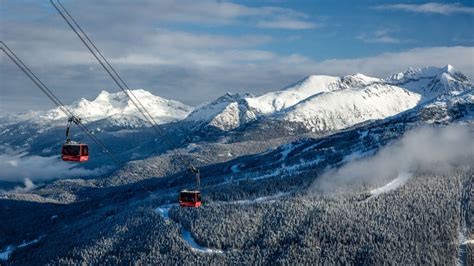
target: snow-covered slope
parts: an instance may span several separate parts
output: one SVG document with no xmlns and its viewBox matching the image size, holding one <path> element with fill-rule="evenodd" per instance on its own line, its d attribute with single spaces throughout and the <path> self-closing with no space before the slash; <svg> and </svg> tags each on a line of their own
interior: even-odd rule
<svg viewBox="0 0 474 266">
<path fill-rule="evenodd" d="M 380 119 L 391 116 L 412 108 L 420 101 L 421 95 L 406 90 L 398 87 L 375 84 L 363 88 L 342 90 L 317 94 L 280 113 L 276 118 L 288 121 L 300 123 L 312 131 L 326 131 L 343 129 L 368 120 Z"/>
<path fill-rule="evenodd" d="M 256 119 L 256 115 L 253 111 L 249 109 L 245 99 L 252 96 L 249 94 L 244 95 L 227 93 L 214 101 L 200 106 L 195 109 L 185 120 L 214 126 L 222 130 L 231 130 L 243 124 Z"/>
<path fill-rule="evenodd" d="M 385 79 L 369 77 L 359 73 L 342 77 L 335 77 L 320 75 L 312 75 L 282 90 L 264 94 L 260 96 L 227 94 L 208 104 L 197 108 L 186 120 L 198 122 L 202 125 L 209 125 L 224 130 L 231 130 L 259 118 L 295 122 L 312 131 L 339 130 L 367 120 L 386 118 L 420 105 L 439 97 L 447 97 L 457 95 L 473 87 L 468 78 L 451 66 L 440 67 L 412 68 Z"/>
<path fill-rule="evenodd" d="M 280 91 L 270 92 L 257 97 L 249 94 L 242 95 L 238 94 L 233 95 L 229 93 L 220 97 L 214 101 L 196 108 L 186 119 L 188 121 L 194 121 L 201 124 L 210 125 L 223 130 L 229 130 L 234 129 L 248 122 L 254 121 L 261 116 L 268 116 L 290 107 L 311 96 L 317 93 L 331 91 L 340 89 L 341 82 L 341 78 L 337 77 L 312 75 Z"/>
<path fill-rule="evenodd" d="M 384 80 L 385 83 L 401 87 L 416 93 L 418 93 L 423 96 L 423 101 L 427 101 L 440 96 L 452 96 L 457 95 L 468 89 L 472 88 L 474 86 L 467 77 L 450 65 L 440 68 L 436 67 L 414 68 L 409 68 L 407 71 L 392 75 L 392 76 Z"/>
<path fill-rule="evenodd" d="M 107 119 L 111 123 L 118 126 L 132 126 L 130 127 L 140 126 L 145 124 L 143 117 L 126 95 L 122 92 L 110 93 L 106 91 L 102 91 L 94 100 L 90 101 L 83 98 L 67 107 L 74 112 L 73 113 L 80 117 L 84 122 L 88 123 L 104 119 Z M 165 123 L 180 120 L 187 116 L 192 111 L 192 107 L 186 105 L 180 102 L 166 99 L 156 96 L 145 90 L 138 89 L 131 91 L 158 123 Z M 67 117 L 59 108 L 56 108 L 42 113 L 35 112 L 34 115 L 36 121 L 43 124 L 48 123 L 53 123 L 57 121 L 63 123 L 66 121 Z M 27 115 L 22 118 L 29 118 Z"/>
<path fill-rule="evenodd" d="M 288 87 L 281 91 L 271 92 L 265 94 L 258 97 L 252 97 L 246 98 L 246 101 L 250 107 L 258 114 L 271 114 L 289 107 L 311 96 L 320 92 L 324 92 L 338 90 L 341 79 L 337 77 L 325 76 L 318 76 L 314 75 L 306 78 L 293 85 Z"/>
</svg>

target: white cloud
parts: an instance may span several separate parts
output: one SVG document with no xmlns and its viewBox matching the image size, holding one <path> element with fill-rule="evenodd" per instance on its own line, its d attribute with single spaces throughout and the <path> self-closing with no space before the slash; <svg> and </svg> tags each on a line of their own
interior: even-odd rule
<svg viewBox="0 0 474 266">
<path fill-rule="evenodd" d="M 401 3 L 397 4 L 379 5 L 374 7 L 374 9 L 381 10 L 397 10 L 410 12 L 421 13 L 430 13 L 446 15 L 457 14 L 467 14 L 471 15 L 474 14 L 474 8 L 461 5 L 460 3 L 453 3 L 445 4 L 430 2 L 431 3 L 417 4 L 407 4 Z"/>
<path fill-rule="evenodd" d="M 282 29 L 297 30 L 312 29 L 317 27 L 318 26 L 314 23 L 305 21 L 295 20 L 287 19 L 289 20 L 283 20 L 265 21 L 261 21 L 257 23 L 257 27 L 263 28 L 276 29 Z"/>
<path fill-rule="evenodd" d="M 384 29 L 382 30 L 378 30 L 371 34 L 363 33 L 358 35 L 356 38 L 364 42 L 369 43 L 377 43 L 394 44 L 399 43 L 406 42 L 406 40 L 401 40 L 391 35 L 393 32 L 392 30 Z"/>
<path fill-rule="evenodd" d="M 29 178 L 25 178 L 23 181 L 23 186 L 16 186 L 12 189 L 7 191 L 0 189 L 0 194 L 7 193 L 5 192 L 12 193 L 24 193 L 32 190 L 36 188 L 37 187 Z"/>
<path fill-rule="evenodd" d="M 230 36 L 213 34 L 199 33 L 195 33 L 183 31 L 173 31 L 159 28 L 152 33 L 150 37 L 145 37 L 146 42 L 150 45 L 154 45 L 162 47 L 175 47 L 181 49 L 204 49 L 225 48 L 252 47 L 258 45 L 266 44 L 273 41 L 272 36 L 262 35 L 244 35 Z"/>
<path fill-rule="evenodd" d="M 8 149 L 3 149 L 4 154 L 0 154 L 0 167 L 1 171 L 0 176 L 0 180 L 12 182 L 25 181 L 25 187 L 20 189 L 32 189 L 34 186 L 33 181 L 55 179 L 69 177 L 80 177 L 95 176 L 106 171 L 103 169 L 97 169 L 91 170 L 80 167 L 76 164 L 63 162 L 58 156 L 44 157 L 28 154 Z"/>
<path fill-rule="evenodd" d="M 327 193 L 357 191 L 360 185 L 368 185 L 373 187 L 385 184 L 399 176 L 408 173 L 424 172 L 437 173 L 452 173 L 452 169 L 472 169 L 474 166 L 474 129 L 468 126 L 451 125 L 443 128 L 437 128 L 429 127 L 417 129 L 406 133 L 402 138 L 388 145 L 382 149 L 374 156 L 363 159 L 350 162 L 337 169 L 328 172 L 317 178 L 312 186 L 312 191 Z"/>
<path fill-rule="evenodd" d="M 270 6 L 253 7 L 227 1 L 205 0 L 198 1 L 190 0 L 162 0 L 158 1 L 148 0 L 138 2 L 134 1 L 122 1 L 104 0 L 93 4 L 95 10 L 107 10 L 107 14 L 102 17 L 99 17 L 88 14 L 86 4 L 82 1 L 79 3 L 67 3 L 66 7 L 77 12 L 85 12 L 80 16 L 85 16 L 92 21 L 98 23 L 102 22 L 109 23 L 108 16 L 120 16 L 123 22 L 133 19 L 137 22 L 146 23 L 169 22 L 206 24 L 214 26 L 217 25 L 230 25 L 235 24 L 251 26 L 255 25 L 254 21 L 278 21 L 282 19 L 289 20 L 302 24 L 307 23 L 309 25 L 309 15 L 289 8 L 285 8 Z M 297 28 L 293 27 L 283 27 L 283 29 L 300 29 L 301 26 Z M 127 9 L 127 13 L 122 11 Z"/>
</svg>

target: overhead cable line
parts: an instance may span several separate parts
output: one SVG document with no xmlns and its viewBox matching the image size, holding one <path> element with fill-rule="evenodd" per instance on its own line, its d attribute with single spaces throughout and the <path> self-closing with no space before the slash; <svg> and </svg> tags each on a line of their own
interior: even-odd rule
<svg viewBox="0 0 474 266">
<path fill-rule="evenodd" d="M 58 106 L 61 111 L 65 113 L 67 117 L 72 118 L 70 117 L 77 118 L 77 116 L 61 102 L 61 101 L 34 73 L 3 41 L 0 41 L 0 49 L 10 58 L 12 62 L 16 64 L 20 69 L 51 101 Z M 119 166 L 123 163 L 98 139 L 95 136 L 78 118 L 75 123 L 84 132 L 101 148 L 103 152 L 107 153 L 114 162 Z"/>
<path fill-rule="evenodd" d="M 50 0 L 51 3 L 69 26 L 75 33 L 81 41 L 92 54 L 117 85 L 124 93 L 152 127 L 156 134 L 164 140 L 171 150 L 179 159 L 183 163 L 194 173 L 199 170 L 191 164 L 179 150 L 174 149 L 176 146 L 173 141 L 169 139 L 163 129 L 159 125 L 154 118 L 135 95 L 124 80 L 122 78 L 96 46 L 92 40 L 88 36 L 77 22 L 59 0 L 56 1 Z"/>
</svg>

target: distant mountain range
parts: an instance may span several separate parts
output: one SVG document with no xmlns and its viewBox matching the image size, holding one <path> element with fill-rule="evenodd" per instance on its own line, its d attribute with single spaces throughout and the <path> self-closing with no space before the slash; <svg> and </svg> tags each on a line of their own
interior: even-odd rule
<svg viewBox="0 0 474 266">
<path fill-rule="evenodd" d="M 228 93 L 210 102 L 194 108 L 178 101 L 165 99 L 141 89 L 132 91 L 159 124 L 174 122 L 181 120 L 214 127 L 227 131 L 261 118 L 295 122 L 300 123 L 313 131 L 339 130 L 367 120 L 380 119 L 394 115 L 441 96 L 456 95 L 474 86 L 467 77 L 450 65 L 443 67 L 409 68 L 407 71 L 395 74 L 385 79 L 369 77 L 359 73 L 342 77 L 311 75 L 298 82 L 283 89 L 258 96 L 247 94 L 234 94 Z M 141 115 L 123 92 L 111 93 L 103 90 L 93 101 L 82 98 L 68 107 L 86 123 L 107 120 L 116 126 L 133 128 L 147 125 Z M 51 110 L 19 114 L 9 119 L 15 121 L 29 121 L 33 123 L 53 125 L 65 123 L 66 119 L 65 115 L 58 107 Z"/>
<path fill-rule="evenodd" d="M 245 140 L 266 140 L 309 133 L 324 134 L 349 128 L 359 124 L 394 116 L 409 110 L 441 101 L 445 103 L 451 100 L 473 101 L 473 82 L 451 65 L 443 67 L 412 68 L 383 79 L 357 74 L 341 77 L 311 75 L 298 82 L 283 89 L 258 96 L 247 94 L 234 94 L 228 93 L 210 102 L 194 108 L 177 101 L 164 99 L 144 90 L 131 91 L 142 103 L 163 128 L 165 133 L 178 146 L 198 141 L 219 142 L 237 142 Z M 68 107 L 88 125 L 99 138 L 125 161 L 143 158 L 161 153 L 177 147 L 170 147 L 151 131 L 143 118 L 123 92 L 113 93 L 103 91 L 93 100 L 81 99 Z M 63 140 L 66 121 L 65 115 L 57 108 L 52 110 L 32 112 L 16 115 L 0 121 L 0 143 L 14 149 L 26 150 L 30 154 L 48 156 L 57 155 Z M 102 164 L 106 158 L 95 153 L 95 160 L 84 165 L 91 167 Z M 88 142 L 87 138 L 77 129 L 72 128 L 73 139 Z M 91 144 L 92 153 L 95 145 Z"/>
<path fill-rule="evenodd" d="M 404 72 L 393 75 L 386 79 L 380 79 L 358 74 L 342 77 L 320 76 L 312 75 L 280 91 L 272 92 L 256 97 L 251 95 L 227 94 L 208 104 L 197 108 L 185 119 L 205 125 L 216 127 L 222 130 L 234 129 L 242 125 L 260 118 L 294 122 L 300 124 L 313 132 L 339 130 L 367 120 L 382 119 L 402 112 L 441 96 L 456 95 L 474 87 L 466 76 L 456 70 L 451 65 L 441 68 L 431 67 L 415 69 L 411 68 Z"/>
</svg>

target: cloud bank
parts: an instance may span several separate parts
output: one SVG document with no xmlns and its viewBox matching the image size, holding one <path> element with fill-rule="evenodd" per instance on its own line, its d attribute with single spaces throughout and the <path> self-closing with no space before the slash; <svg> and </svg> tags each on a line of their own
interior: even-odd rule
<svg viewBox="0 0 474 266">
<path fill-rule="evenodd" d="M 44 157 L 33 155 L 29 155 L 23 152 L 14 151 L 10 149 L 5 149 L 3 154 L 0 154 L 0 181 L 17 182 L 24 182 L 25 186 L 25 189 L 30 189 L 34 186 L 33 182 L 70 177 L 82 177 L 95 176 L 104 172 L 105 169 L 99 169 L 89 170 L 74 164 L 63 162 L 58 156 Z"/>
<path fill-rule="evenodd" d="M 453 125 L 442 128 L 435 128 L 429 127 L 414 130 L 405 134 L 401 139 L 382 149 L 374 156 L 348 163 L 338 169 L 332 170 L 315 180 L 309 191 L 319 194 L 334 194 L 355 191 L 362 186 L 375 187 L 385 184 L 398 177 L 418 172 L 447 173 L 455 168 L 474 168 L 474 128 L 466 126 Z"/>
</svg>

